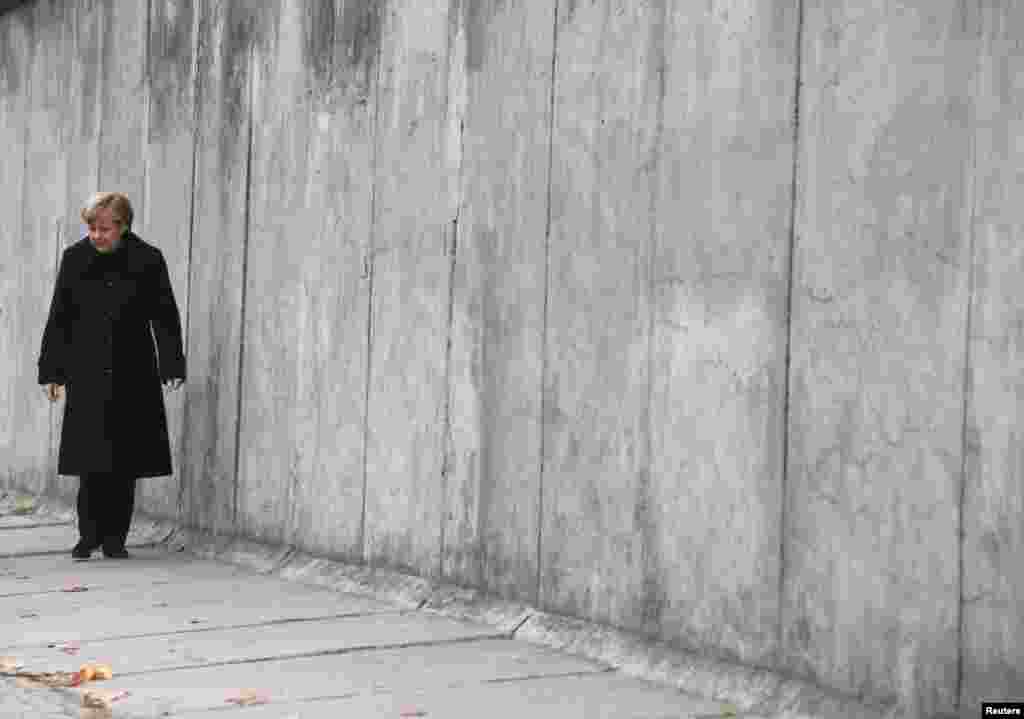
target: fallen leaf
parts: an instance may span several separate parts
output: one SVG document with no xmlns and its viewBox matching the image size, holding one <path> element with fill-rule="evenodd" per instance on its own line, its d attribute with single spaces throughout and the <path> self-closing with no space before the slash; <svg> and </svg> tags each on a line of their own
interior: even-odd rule
<svg viewBox="0 0 1024 719">
<path fill-rule="evenodd" d="M 129 692 L 124 690 L 115 691 L 97 690 L 94 689 L 83 692 L 82 697 L 82 707 L 104 709 L 109 708 L 111 704 L 129 695 Z"/>
<path fill-rule="evenodd" d="M 97 680 L 109 680 L 113 678 L 113 674 L 112 670 L 108 665 L 102 664 L 96 664 L 94 667 L 94 678 Z"/>
<path fill-rule="evenodd" d="M 16 676 L 20 684 L 26 686 L 55 688 L 56 687 L 66 687 L 77 686 L 78 672 L 29 672 L 19 671 Z"/>
<path fill-rule="evenodd" d="M 738 714 L 738 709 L 735 705 L 728 703 L 724 703 L 722 706 L 722 717 L 734 717 Z"/>
<path fill-rule="evenodd" d="M 200 619 L 191 619 L 189 623 L 194 625 L 197 624 L 203 623 L 204 620 Z"/>
<path fill-rule="evenodd" d="M 416 709 L 405 709 L 400 711 L 399 717 L 404 719 L 407 718 L 419 717 L 423 717 L 427 716 L 427 712 L 422 710 Z"/>
<path fill-rule="evenodd" d="M 13 657 L 0 657 L 0 674 L 12 674 L 22 667 Z"/>
<path fill-rule="evenodd" d="M 34 612 L 25 610 L 18 610 L 18 617 L 24 619 L 34 618 L 38 618 L 38 614 Z"/>
<path fill-rule="evenodd" d="M 35 501 L 31 498 L 22 497 L 16 500 L 14 508 L 14 514 L 22 515 L 31 513 L 36 509 Z"/>
<path fill-rule="evenodd" d="M 266 704 L 270 702 L 269 696 L 254 690 L 243 690 L 237 696 L 226 699 L 225 703 L 232 703 L 241 706 L 246 706 L 260 704 Z"/>
<path fill-rule="evenodd" d="M 68 592 L 81 592 L 88 591 L 88 587 L 79 585 L 72 585 L 65 588 L 61 591 Z"/>
<path fill-rule="evenodd" d="M 80 650 L 79 646 L 75 644 L 67 644 L 58 648 L 63 653 L 70 655 L 76 655 Z"/>
</svg>

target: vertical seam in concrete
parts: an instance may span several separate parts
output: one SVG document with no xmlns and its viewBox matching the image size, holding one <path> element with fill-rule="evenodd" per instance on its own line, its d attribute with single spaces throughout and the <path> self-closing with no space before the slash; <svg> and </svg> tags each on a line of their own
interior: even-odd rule
<svg viewBox="0 0 1024 719">
<path fill-rule="evenodd" d="M 661 557 L 657 544 L 656 525 L 650 513 L 654 511 L 651 494 L 654 467 L 653 454 L 655 375 L 655 321 L 656 317 L 655 266 L 658 241 L 658 212 L 660 208 L 660 163 L 664 124 L 666 95 L 668 12 L 667 0 L 658 2 L 655 32 L 662 32 L 657 49 L 657 100 L 654 132 L 647 162 L 650 183 L 648 245 L 646 288 L 648 305 L 647 346 L 648 356 L 647 361 L 648 381 L 645 450 L 646 474 L 641 475 L 638 499 L 643 502 L 647 520 L 641 534 L 641 595 L 643 609 L 642 624 L 646 625 L 649 620 L 649 612 L 655 598 L 650 595 L 660 584 L 658 573 Z"/>
<path fill-rule="evenodd" d="M 360 556 L 365 564 L 369 559 L 366 547 L 366 514 L 367 502 L 369 410 L 372 364 L 374 265 L 375 250 L 376 202 L 379 120 L 381 96 L 382 52 L 385 18 L 379 16 L 378 21 L 381 36 L 376 48 L 376 75 L 374 91 L 374 111 L 371 142 L 372 149 L 368 248 L 364 261 L 368 284 L 367 293 L 366 355 L 365 360 L 363 433 L 362 440 L 362 501 L 358 539 Z M 376 6 L 376 12 L 383 14 L 385 5 L 381 3 Z"/>
<path fill-rule="evenodd" d="M 100 3 L 99 32 L 100 36 L 99 47 L 99 66 L 97 82 L 96 103 L 96 157 L 97 159 L 95 192 L 101 191 L 102 173 L 103 123 L 103 112 L 105 91 L 108 84 L 106 55 L 107 35 L 107 24 L 109 1 Z"/>
<path fill-rule="evenodd" d="M 27 59 L 26 66 L 27 88 L 24 121 L 22 130 L 23 138 L 21 145 L 23 154 L 22 163 L 21 206 L 21 232 L 26 235 L 25 228 L 28 218 L 28 213 L 27 209 L 29 188 L 29 144 L 31 137 L 30 130 L 34 104 L 33 96 L 35 67 L 34 49 L 35 43 L 35 23 L 33 19 L 25 23 L 30 28 L 26 31 L 27 41 L 26 45 Z M 13 480 L 10 483 L 12 487 L 16 486 L 17 482 Z M 20 319 L 20 312 L 14 315 Z"/>
<path fill-rule="evenodd" d="M 238 371 L 236 389 L 236 406 L 235 429 L 233 496 L 232 507 L 232 530 L 238 533 L 238 509 L 240 466 L 240 444 L 242 417 L 242 404 L 247 293 L 248 250 L 250 235 L 253 148 L 254 142 L 254 85 L 255 63 L 255 41 L 249 46 L 248 81 L 249 105 L 243 224 L 242 247 L 242 266 L 240 310 Z"/>
<path fill-rule="evenodd" d="M 145 114 L 142 138 L 143 171 L 141 212 L 142 218 L 140 224 L 145 225 L 149 217 L 149 202 L 150 190 L 149 186 L 151 157 L 149 142 L 149 138 L 151 126 L 152 102 L 151 58 L 152 0 L 146 0 L 146 11 L 145 34 L 143 42 L 143 87 L 145 94 Z"/>
<path fill-rule="evenodd" d="M 802 51 L 804 20 L 804 0 L 797 0 L 797 25 L 795 51 L 795 78 L 793 106 L 793 143 L 789 246 L 787 276 L 788 287 L 786 313 L 786 327 L 787 335 L 784 366 L 782 461 L 779 535 L 779 568 L 777 609 L 776 652 L 778 659 L 782 660 L 786 565 L 787 504 L 790 411 L 790 384 L 793 324 L 792 320 L 794 287 L 794 270 L 796 242 L 797 200 L 800 147 L 800 111 L 802 91 Z"/>
<path fill-rule="evenodd" d="M 51 465 L 54 469 L 52 477 L 56 478 L 57 474 L 59 454 L 59 448 L 55 450 L 54 446 L 55 412 L 56 408 L 54 403 L 50 403 L 49 442 L 49 450 Z M 54 284 L 58 276 L 61 253 L 61 221 L 59 218 L 55 224 L 55 238 L 56 242 L 54 268 Z M 65 388 L 65 402 L 66 400 L 66 386 Z"/>
<path fill-rule="evenodd" d="M 955 692 L 955 704 L 958 714 L 962 708 L 964 673 L 964 546 L 966 535 L 964 524 L 964 513 L 968 475 L 968 428 L 971 382 L 971 337 L 974 293 L 975 243 L 975 221 L 978 201 L 976 196 L 977 178 L 977 124 L 973 121 L 968 124 L 972 129 L 969 148 L 970 158 L 968 229 L 968 269 L 965 326 L 964 364 L 962 382 L 961 470 L 957 512 L 957 558 L 958 564 L 957 587 L 957 665 Z M 972 92 L 970 102 L 972 118 L 976 113 L 978 99 L 980 95 L 981 31 L 979 27 L 976 63 L 971 86 Z"/>
<path fill-rule="evenodd" d="M 462 201 L 462 185 L 464 161 L 464 118 L 459 118 L 459 142 L 460 150 L 456 192 L 457 198 L 454 217 L 451 223 L 451 242 L 446 241 L 449 263 L 444 382 L 443 421 L 441 441 L 442 466 L 441 473 L 439 547 L 437 575 L 440 580 L 444 577 L 444 561 L 445 553 L 448 474 L 451 469 L 449 461 L 449 444 L 451 433 L 451 365 L 453 316 L 459 223 Z M 453 27 L 458 23 L 458 12 L 454 21 L 449 17 L 446 45 L 446 74 L 445 113 L 451 112 L 451 100 Z M 481 587 L 483 574 L 482 561 L 478 562 L 480 571 Z M 453 5 L 449 2 L 449 13 Z"/>
<path fill-rule="evenodd" d="M 198 143 L 200 122 L 200 82 L 201 22 L 203 11 L 203 0 L 196 0 L 194 7 L 192 48 L 193 52 L 192 74 L 192 111 L 193 117 L 192 138 L 191 181 L 189 203 L 189 231 L 186 264 L 186 287 L 184 329 L 184 351 L 186 355 L 186 367 L 188 362 L 189 341 L 191 322 L 192 257 L 196 218 L 195 205 L 197 178 Z M 183 407 L 180 434 L 183 450 L 187 436 L 189 405 L 186 392 Z M 184 518 L 184 479 L 179 468 L 179 487 L 178 506 L 179 518 Z M 186 458 L 186 453 L 181 451 L 182 459 Z"/>
<path fill-rule="evenodd" d="M 548 368 L 547 350 L 550 274 L 550 240 L 552 221 L 552 189 L 554 133 L 556 100 L 556 80 L 559 28 L 559 0 L 554 0 L 553 21 L 552 52 L 550 68 L 549 112 L 548 121 L 548 156 L 544 245 L 544 276 L 542 318 L 541 348 L 540 399 L 540 430 L 538 460 L 538 496 L 536 560 L 535 606 L 541 607 L 542 549 L 544 518 L 544 473 L 546 446 L 546 425 L 547 421 L 546 400 L 546 384 Z"/>
</svg>

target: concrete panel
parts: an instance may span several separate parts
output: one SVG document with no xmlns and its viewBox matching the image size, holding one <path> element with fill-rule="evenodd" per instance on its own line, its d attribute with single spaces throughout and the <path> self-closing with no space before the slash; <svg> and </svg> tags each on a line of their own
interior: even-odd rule
<svg viewBox="0 0 1024 719">
<path fill-rule="evenodd" d="M 233 528 L 236 508 L 236 444 L 245 252 L 248 208 L 247 197 L 250 115 L 250 61 L 259 3 L 253 2 L 203 3 L 199 26 L 199 108 L 194 195 L 194 221 L 189 282 L 188 382 L 184 402 L 183 454 L 180 472 L 185 520 L 190 524 L 219 531 Z"/>
<path fill-rule="evenodd" d="M 1024 6 L 1007 3 L 981 11 L 982 44 L 975 102 L 976 159 L 974 181 L 974 276 L 970 323 L 966 484 L 963 507 L 963 681 L 960 700 L 962 716 L 969 716 L 983 700 L 1024 698 L 1024 571 L 1020 559 L 1024 551 L 1024 439 L 1020 428 L 1024 422 L 1024 277 L 1024 209 L 1020 201 L 1021 169 L 1024 159 L 1024 99 L 1021 95 L 1024 59 L 1020 49 L 1020 30 L 1024 25 Z"/>
<path fill-rule="evenodd" d="M 66 166 L 66 203 L 61 228 L 61 249 L 72 245 L 85 235 L 79 210 L 97 189 L 99 166 L 99 146 L 102 105 L 102 52 L 106 36 L 103 25 L 103 7 L 101 3 L 69 3 L 64 19 L 66 44 L 63 49 L 67 56 L 69 76 L 65 114 L 65 143 L 63 149 Z M 67 501 L 72 501 L 78 486 L 78 477 L 54 475 L 49 488 Z M 60 401 L 53 412 L 52 457 L 57 457 L 63 422 L 64 402 Z"/>
<path fill-rule="evenodd" d="M 914 717 L 952 712 L 957 700 L 958 508 L 962 467 L 963 383 L 969 252 L 969 80 L 976 60 L 970 5 L 943 0 L 867 7 L 855 2 L 805 3 L 796 254 L 794 258 L 789 463 L 786 493 L 783 616 L 784 661 L 798 674 L 812 674 L 826 685 L 879 700 L 897 695 Z"/>
<path fill-rule="evenodd" d="M 315 288 L 319 285 L 316 252 L 320 240 L 315 214 L 303 211 L 309 160 L 310 113 L 306 102 L 308 77 L 303 60 L 303 7 L 289 0 L 267 3 L 268 23 L 266 43 L 256 50 L 253 87 L 253 125 L 250 222 L 241 399 L 238 498 L 239 527 L 245 534 L 278 543 L 286 540 L 295 484 L 312 483 L 316 449 L 316 388 L 312 376 L 317 360 L 309 326 L 310 307 L 316 300 Z"/>
<path fill-rule="evenodd" d="M 25 471 L 30 470 L 35 460 L 30 456 L 22 457 L 23 451 L 19 444 L 20 401 L 27 381 L 37 389 L 36 378 L 26 379 L 24 375 L 35 368 L 38 357 L 30 358 L 31 347 L 38 353 L 41 336 L 27 348 L 18 346 L 17 339 L 21 333 L 21 299 L 24 279 L 17 259 L 23 244 L 20 232 L 2 232 L 0 238 L 3 259 L 0 263 L 0 486 L 12 489 Z M 27 8 L 0 16 L 0 144 L 6 149 L 4 160 L 0 165 L 0 187 L 6 188 L 0 195 L 0 214 L 15 228 L 23 228 L 23 196 L 25 189 L 24 177 L 27 154 L 28 107 L 32 42 Z M 36 389 L 36 399 L 41 396 L 40 390 Z M 27 359 L 30 365 L 21 367 Z"/>
<path fill-rule="evenodd" d="M 573 673 L 584 675 L 602 673 L 602 668 L 591 663 L 510 640 L 482 640 L 433 646 L 348 653 L 339 655 L 239 664 L 121 677 L 101 683 L 104 690 L 131 692 L 129 696 L 117 702 L 117 710 L 131 716 L 189 715 L 203 709 L 219 708 L 222 716 L 228 700 L 247 687 L 265 693 L 272 702 L 305 701 L 321 698 L 399 692 L 408 695 L 417 690 L 473 685 L 485 682 L 514 682 L 521 679 Z M 346 716 L 380 716 L 376 714 L 352 713 Z"/>
<path fill-rule="evenodd" d="M 659 97 L 658 23 L 665 18 L 660 5 L 608 0 L 596 3 L 559 6 L 555 110 L 552 150 L 551 214 L 545 395 L 540 600 L 544 608 L 635 629 L 642 620 L 637 599 L 644 596 L 643 489 L 649 478 L 650 336 L 650 217 L 654 187 L 649 164 L 657 145 L 656 126 Z"/>
<path fill-rule="evenodd" d="M 462 200 L 459 217 L 453 296 L 451 341 L 449 469 L 445 491 L 444 573 L 456 582 L 487 588 L 504 596 L 532 600 L 536 599 L 540 485 L 541 387 L 551 79 L 555 2 L 549 0 L 526 3 L 466 3 L 450 64 L 454 71 L 466 75 L 466 103 L 463 136 Z"/>
<path fill-rule="evenodd" d="M 69 554 L 78 539 L 77 528 L 71 524 L 26 528 L 6 529 L 0 535 L 0 557 L 15 557 L 21 554 Z M 151 535 L 143 532 L 133 531 L 129 533 L 128 546 L 133 547 L 154 542 Z M 98 550 L 94 556 L 102 556 Z"/>
<path fill-rule="evenodd" d="M 798 10 L 793 0 L 756 3 L 673 4 L 664 35 L 664 101 L 658 118 L 663 129 L 657 153 L 649 161 L 658 182 L 655 213 L 636 232 L 653 231 L 653 355 L 650 476 L 641 475 L 632 507 L 640 536 L 641 585 L 626 620 L 642 629 L 693 647 L 714 648 L 746 662 L 768 661 L 776 643 L 784 431 L 789 239 L 793 164 L 793 136 Z"/>
<path fill-rule="evenodd" d="M 314 553 L 362 558 L 362 522 L 368 301 L 369 281 L 362 262 L 369 248 L 373 177 L 373 122 L 376 110 L 377 37 L 379 33 L 379 2 L 314 3 L 305 17 L 305 64 L 313 78 L 310 110 L 309 161 L 304 208 L 312 220 L 310 241 L 315 243 L 316 282 L 305 290 L 317 299 L 309 308 L 309 343 L 316 358 L 309 388 L 317 415 L 316 452 L 312 482 L 300 482 L 293 488 L 290 541 Z"/>
<path fill-rule="evenodd" d="M 258 70 L 255 83 L 252 189 L 242 400 L 239 507 L 240 521 L 247 534 L 272 541 L 308 544 L 328 552 L 359 556 L 358 535 L 362 509 L 362 468 L 365 329 L 367 310 L 361 263 L 368 236 L 371 155 L 365 149 L 335 168 L 332 161 L 340 157 L 336 144 L 342 137 L 346 148 L 371 143 L 370 116 L 358 103 L 369 89 L 344 65 L 332 83 L 335 17 L 332 2 L 313 3 L 283 2 L 273 7 L 274 25 L 265 51 L 257 54 Z M 349 191 L 354 173 L 361 177 Z"/>
<path fill-rule="evenodd" d="M 393 612 L 393 607 L 371 599 L 328 592 L 311 593 L 308 587 L 290 587 L 282 582 L 277 592 L 267 589 L 256 594 L 244 580 L 234 584 L 210 582 L 201 584 L 120 589 L 104 603 L 102 591 L 0 598 L 0 609 L 9 620 L 0 627 L 0 643 L 5 655 L 17 654 L 14 648 L 43 646 L 57 642 L 77 642 L 246 626 L 254 624 L 334 617 L 360 614 L 365 621 L 373 621 L 368 615 Z"/>
<path fill-rule="evenodd" d="M 443 717 L 447 719 L 478 719 L 482 714 L 491 719 L 520 719 L 525 716 L 535 719 L 660 719 L 705 718 L 729 716 L 721 703 L 693 697 L 657 685 L 626 677 L 589 673 L 581 675 L 532 677 L 528 679 L 416 690 L 403 688 L 387 693 L 370 693 L 341 698 L 291 704 L 287 703 L 245 707 L 231 714 L 240 719 L 279 719 L 292 716 L 304 719 L 335 719 L 339 717 Z M 223 710 L 213 709 L 189 715 L 197 719 L 218 719 L 223 716 Z"/>
<path fill-rule="evenodd" d="M 119 191 L 127 194 L 138 217 L 144 217 L 147 200 L 144 194 L 145 180 L 145 135 L 149 106 L 146 83 L 149 2 L 134 0 L 102 0 L 102 95 L 100 112 L 101 124 L 99 135 L 99 190 L 104 191 Z"/>
<path fill-rule="evenodd" d="M 66 102 L 68 90 L 68 72 L 64 16 L 68 9 L 61 4 L 40 2 L 29 7 L 32 32 L 31 64 L 27 78 L 28 109 L 22 231 L 10 259 L 17 269 L 19 291 L 11 308 L 15 314 L 12 335 L 16 364 L 14 375 L 16 383 L 12 395 L 15 454 L 11 468 L 19 485 L 33 492 L 55 491 L 57 461 L 54 414 L 63 413 L 63 402 L 51 403 L 45 399 L 38 383 L 38 358 L 62 248 L 61 233 L 66 203 L 66 159 L 64 152 L 67 123 Z"/>
<path fill-rule="evenodd" d="M 325 652 L 347 652 L 500 637 L 494 629 L 435 617 L 395 613 L 293 622 L 271 623 L 266 625 L 125 639 L 98 640 L 81 644 L 79 651 L 70 656 L 61 650 L 61 646 L 24 649 L 17 652 L 17 660 L 29 671 L 77 671 L 82 664 L 89 662 L 115 663 L 120 670 L 135 674 L 203 666 L 214 663 L 237 663 L 286 658 Z"/>
<path fill-rule="evenodd" d="M 439 568 L 446 382 L 451 229 L 456 212 L 460 142 L 453 100 L 449 95 L 448 64 L 451 17 L 447 0 L 395 0 L 387 1 L 381 53 L 373 241 L 372 334 L 367 428 L 365 546 L 367 559 L 435 576 Z"/>
<path fill-rule="evenodd" d="M 83 563 L 55 559 L 51 556 L 19 556 L 0 559 L 0 596 L 21 595 L 60 591 L 74 585 L 84 586 L 91 590 L 99 588 L 106 589 L 135 586 L 156 586 L 176 583 L 185 584 L 213 579 L 228 581 L 241 577 L 255 579 L 253 570 L 215 563 L 197 562 L 193 556 L 182 553 L 168 554 L 164 548 L 150 547 L 136 550 L 130 569 L 118 561 L 92 561 Z M 280 580 L 260 577 L 256 588 L 261 590 L 263 583 L 280 584 Z"/>
<path fill-rule="evenodd" d="M 195 118 L 194 56 L 196 39 L 197 0 L 173 0 L 151 3 L 149 26 L 147 96 L 148 107 L 145 152 L 145 197 L 154 199 L 146 202 L 138 222 L 138 231 L 145 241 L 160 249 L 168 266 L 172 287 L 182 321 L 184 337 L 188 337 L 188 316 L 189 264 L 191 233 Z M 148 513 L 167 518 L 177 517 L 182 470 L 185 390 L 164 394 L 174 473 L 172 477 L 146 479 L 138 484 L 137 506 Z"/>
</svg>

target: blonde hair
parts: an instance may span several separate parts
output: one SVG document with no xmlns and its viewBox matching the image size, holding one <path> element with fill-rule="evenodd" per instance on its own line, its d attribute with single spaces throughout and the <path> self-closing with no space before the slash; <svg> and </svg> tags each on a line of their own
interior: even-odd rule
<svg viewBox="0 0 1024 719">
<path fill-rule="evenodd" d="M 113 219 L 121 225 L 122 231 L 130 229 L 134 215 L 131 203 L 125 194 L 114 192 L 100 192 L 93 196 L 81 211 L 80 215 L 82 220 L 87 224 L 91 224 L 95 222 L 98 211 L 102 209 L 110 209 Z"/>
</svg>

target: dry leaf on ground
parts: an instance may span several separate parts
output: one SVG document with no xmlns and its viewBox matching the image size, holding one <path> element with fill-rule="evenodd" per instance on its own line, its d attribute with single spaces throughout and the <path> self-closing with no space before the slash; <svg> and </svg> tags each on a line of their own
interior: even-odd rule
<svg viewBox="0 0 1024 719">
<path fill-rule="evenodd" d="M 110 707 L 112 703 L 129 695 L 129 692 L 123 690 L 117 691 L 95 690 L 88 690 L 82 693 L 82 707 L 104 709 Z"/>
<path fill-rule="evenodd" d="M 48 688 L 77 686 L 78 672 L 27 672 L 21 671 L 16 673 L 18 686 L 36 688 L 43 687 Z"/>
<path fill-rule="evenodd" d="M 0 657 L 0 674 L 12 674 L 22 667 L 13 657 Z"/>
<path fill-rule="evenodd" d="M 64 592 L 81 592 L 88 591 L 88 587 L 80 585 L 71 585 L 61 590 Z"/>
<path fill-rule="evenodd" d="M 242 690 L 237 696 L 226 699 L 225 703 L 232 703 L 241 706 L 246 706 L 258 704 L 266 704 L 270 702 L 270 698 L 267 694 L 259 692 L 255 690 Z"/>
<path fill-rule="evenodd" d="M 32 513 L 36 509 L 35 501 L 30 498 L 20 498 L 16 500 L 13 512 L 19 515 Z"/>
<path fill-rule="evenodd" d="M 418 709 L 405 709 L 400 711 L 399 717 L 403 719 L 417 717 L 426 717 L 428 712 Z"/>
</svg>

